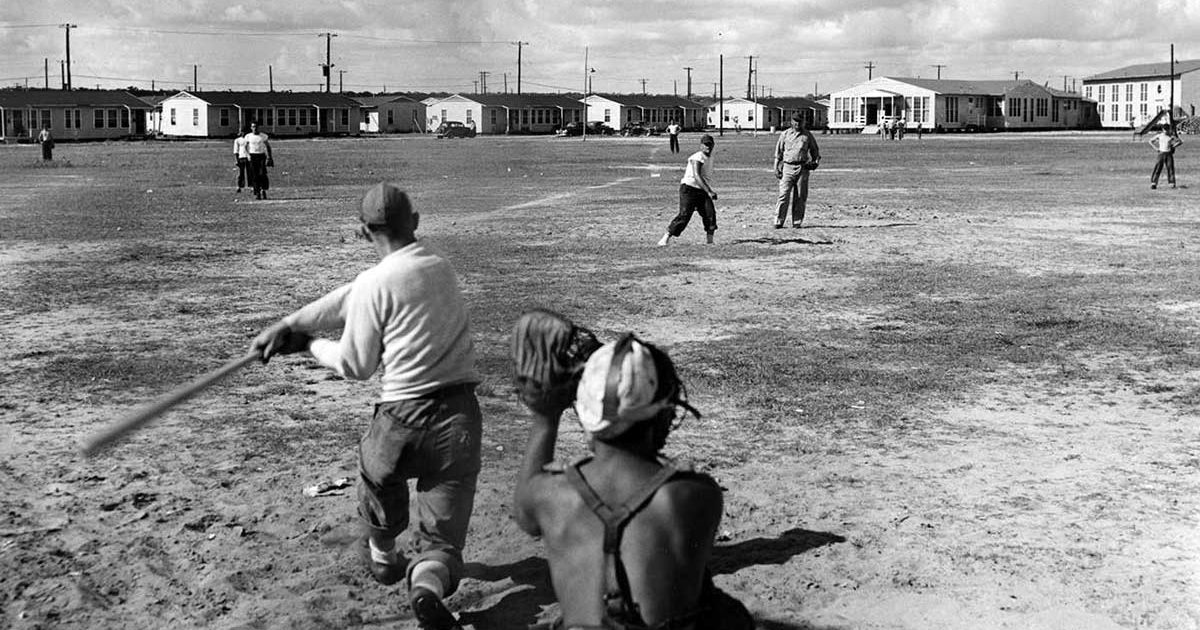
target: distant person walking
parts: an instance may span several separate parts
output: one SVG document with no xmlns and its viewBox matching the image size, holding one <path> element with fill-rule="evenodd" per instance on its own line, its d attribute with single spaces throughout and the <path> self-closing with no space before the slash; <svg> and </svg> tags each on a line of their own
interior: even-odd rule
<svg viewBox="0 0 1200 630">
<path fill-rule="evenodd" d="M 1151 189 L 1156 189 L 1161 174 L 1165 166 L 1168 182 L 1172 188 L 1176 188 L 1174 157 L 1175 149 L 1183 143 L 1174 129 L 1168 125 L 1164 125 L 1158 134 L 1148 142 L 1158 151 L 1157 160 L 1151 175 Z"/>
<path fill-rule="evenodd" d="M 237 181 L 237 192 L 240 193 L 245 186 L 249 167 L 249 155 L 246 138 L 246 133 L 243 129 L 235 138 L 234 143 L 234 152 L 236 164 L 238 170 Z"/>
<path fill-rule="evenodd" d="M 669 140 L 670 153 L 680 153 L 679 140 L 679 134 L 681 130 L 681 126 L 677 122 L 673 120 L 666 128 Z"/>
<path fill-rule="evenodd" d="M 774 168 L 776 176 L 779 181 L 778 190 L 776 229 L 783 228 L 790 206 L 792 217 L 792 228 L 800 228 L 805 215 L 810 172 L 819 166 L 820 150 L 812 133 L 805 128 L 803 118 L 798 114 L 794 114 L 791 120 L 790 128 L 781 133 L 775 148 L 774 161 Z"/>
<path fill-rule="evenodd" d="M 715 207 L 713 203 L 718 197 L 711 187 L 711 180 L 713 165 L 711 156 L 715 146 L 715 142 L 711 135 L 705 134 L 700 139 L 701 149 L 690 156 L 679 189 L 679 211 L 669 224 L 666 232 L 656 244 L 661 247 L 668 245 L 671 238 L 680 236 L 688 224 L 693 213 L 700 213 L 706 235 L 706 242 L 712 245 L 717 227 Z"/>
<path fill-rule="evenodd" d="M 41 147 L 43 161 L 52 161 L 52 153 L 54 146 L 54 142 L 48 125 L 44 125 L 42 129 L 37 136 L 37 140 Z"/>
<path fill-rule="evenodd" d="M 249 158 L 249 171 L 248 176 L 250 185 L 254 191 L 256 199 L 267 199 L 267 190 L 270 186 L 267 168 L 273 166 L 273 158 L 268 135 L 258 131 L 258 125 L 255 121 L 250 124 L 250 132 L 244 136 Z"/>
</svg>

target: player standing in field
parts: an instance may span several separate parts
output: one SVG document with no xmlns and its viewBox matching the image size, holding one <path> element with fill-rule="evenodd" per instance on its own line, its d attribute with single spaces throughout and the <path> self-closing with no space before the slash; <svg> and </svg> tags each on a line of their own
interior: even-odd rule
<svg viewBox="0 0 1200 630">
<path fill-rule="evenodd" d="M 1156 189 L 1161 175 L 1165 166 L 1168 182 L 1172 188 L 1176 188 L 1174 157 L 1175 149 L 1183 143 L 1174 130 L 1168 125 L 1164 125 L 1160 130 L 1149 142 L 1157 151 L 1157 160 L 1151 175 L 1151 189 Z"/>
<path fill-rule="evenodd" d="M 679 141 L 679 135 L 681 131 L 681 127 L 677 121 L 672 120 L 666 129 L 669 139 L 669 146 L 670 152 L 675 153 L 680 152 Z"/>
<path fill-rule="evenodd" d="M 344 377 L 365 380 L 382 367 L 382 396 L 359 446 L 359 513 L 369 533 L 364 548 L 372 575 L 382 584 L 393 584 L 407 575 L 410 603 L 423 629 L 451 630 L 460 627 L 441 601 L 456 590 L 462 571 L 462 556 L 480 468 L 481 413 L 474 391 L 479 380 L 466 307 L 449 262 L 415 236 L 419 218 L 406 194 L 393 185 L 380 183 L 365 192 L 359 215 L 361 234 L 373 245 L 381 261 L 343 286 L 287 316 L 255 337 L 250 348 L 263 357 L 308 350 L 316 360 Z M 406 562 L 396 549 L 396 539 L 410 525 L 408 480 L 416 478 L 415 529 L 411 534 L 410 559 Z M 342 329 L 340 340 L 313 339 L 309 332 Z"/>
<path fill-rule="evenodd" d="M 805 128 L 803 118 L 797 113 L 792 116 L 789 128 L 781 133 L 776 145 L 774 155 L 774 170 L 779 183 L 778 188 L 777 215 L 774 227 L 778 229 L 783 228 L 788 214 L 789 205 L 791 209 L 793 228 L 802 228 L 808 194 L 808 185 L 810 172 L 818 167 L 820 159 L 820 152 L 815 138 L 809 130 Z"/>
<path fill-rule="evenodd" d="M 246 134 L 244 130 L 235 137 L 234 144 L 234 154 L 238 171 L 237 182 L 237 192 L 241 192 L 246 183 L 246 179 L 249 163 L 249 155 L 247 147 Z"/>
<path fill-rule="evenodd" d="M 666 246 L 672 237 L 678 237 L 687 226 L 693 213 L 700 213 L 706 235 L 706 242 L 712 245 L 717 227 L 715 207 L 713 203 L 717 198 L 717 193 L 712 190 L 710 182 L 713 167 L 712 156 L 715 146 L 715 142 L 711 135 L 705 134 L 700 138 L 701 150 L 689 156 L 684 175 L 680 182 L 679 193 L 679 211 L 669 224 L 666 232 L 658 242 L 658 246 Z"/>
<path fill-rule="evenodd" d="M 266 199 L 268 190 L 270 186 L 267 167 L 273 165 L 273 158 L 269 141 L 269 136 L 265 133 L 259 132 L 257 122 L 251 122 L 250 132 L 244 136 L 249 157 L 249 174 L 250 184 L 253 189 L 257 199 Z"/>
</svg>

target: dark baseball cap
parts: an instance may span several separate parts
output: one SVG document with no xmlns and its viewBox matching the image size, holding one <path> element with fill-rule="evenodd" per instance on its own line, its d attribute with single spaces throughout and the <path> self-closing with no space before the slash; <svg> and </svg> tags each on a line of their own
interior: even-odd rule
<svg viewBox="0 0 1200 630">
<path fill-rule="evenodd" d="M 791 116 L 791 120 L 798 122 L 804 122 L 802 116 L 798 113 L 796 113 Z"/>
<path fill-rule="evenodd" d="M 708 134 L 704 134 L 700 139 L 700 144 L 707 146 L 714 146 L 715 142 L 712 136 Z"/>
<path fill-rule="evenodd" d="M 367 225 L 378 226 L 400 227 L 411 223 L 413 212 L 412 206 L 407 194 L 396 186 L 392 184 L 381 182 L 367 190 L 362 198 L 359 216 L 360 221 Z"/>
</svg>

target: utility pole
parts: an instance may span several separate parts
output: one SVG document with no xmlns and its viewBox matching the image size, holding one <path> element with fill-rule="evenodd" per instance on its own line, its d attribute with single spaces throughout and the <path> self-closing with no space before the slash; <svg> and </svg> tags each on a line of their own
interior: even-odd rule
<svg viewBox="0 0 1200 630">
<path fill-rule="evenodd" d="M 503 75 L 504 94 L 508 94 L 507 72 L 506 71 Z"/>
<path fill-rule="evenodd" d="M 44 58 L 44 63 L 45 85 L 45 89 L 49 89 L 49 74 L 48 58 Z"/>
<path fill-rule="evenodd" d="M 692 80 L 691 73 L 694 67 L 684 67 L 683 69 L 687 71 L 687 94 L 686 98 L 690 100 L 692 95 Z"/>
<path fill-rule="evenodd" d="M 522 49 L 524 45 L 528 45 L 530 42 L 516 41 L 511 44 L 518 46 L 517 74 L 516 94 L 521 95 L 522 57 Z"/>
<path fill-rule="evenodd" d="M 479 81 L 477 80 L 473 80 L 473 93 L 478 95 L 479 91 Z"/>
<path fill-rule="evenodd" d="M 331 63 L 331 38 L 337 36 L 336 34 L 329 32 L 318 35 L 326 38 L 326 60 L 324 64 L 322 64 L 323 71 L 326 81 L 326 91 L 328 94 L 331 90 L 331 75 L 334 64 Z"/>
<path fill-rule="evenodd" d="M 339 75 L 339 93 L 343 93 L 343 75 L 347 72 L 344 70 L 340 70 L 338 71 Z"/>
<path fill-rule="evenodd" d="M 944 64 L 932 64 L 931 68 L 932 67 L 933 67 L 937 69 L 937 79 L 940 80 L 941 78 L 941 70 L 946 67 L 948 67 Z"/>
<path fill-rule="evenodd" d="M 639 79 L 642 85 L 642 91 L 643 95 L 646 95 L 646 84 L 648 80 L 649 79 L 643 78 Z"/>
<path fill-rule="evenodd" d="M 754 56 L 752 55 L 747 57 L 748 59 L 748 71 L 747 80 L 746 99 L 752 99 L 752 82 L 754 71 L 754 66 L 753 64 Z"/>
<path fill-rule="evenodd" d="M 61 89 L 66 90 L 65 65 L 65 60 L 59 60 L 60 64 L 60 77 Z"/>
<path fill-rule="evenodd" d="M 269 92 L 273 92 L 273 66 L 269 64 L 268 68 L 269 80 Z"/>
<path fill-rule="evenodd" d="M 876 66 L 873 61 L 868 61 L 864 68 L 868 70 L 868 80 L 871 80 L 873 77 L 873 70 Z"/>
<path fill-rule="evenodd" d="M 1019 81 L 1019 77 L 1020 71 L 1014 71 L 1014 81 Z"/>
<path fill-rule="evenodd" d="M 72 90 L 71 69 L 70 36 L 70 30 L 78 27 L 75 24 L 65 23 L 59 26 L 65 30 L 66 70 L 66 90 Z"/>
<path fill-rule="evenodd" d="M 1068 76 L 1064 74 L 1063 79 L 1063 91 L 1066 92 L 1068 91 Z"/>
<path fill-rule="evenodd" d="M 1169 100 L 1168 117 L 1171 133 L 1175 133 L 1174 107 L 1175 79 L 1175 68 L 1174 45 L 1170 45 L 1170 81 Z"/>
<path fill-rule="evenodd" d="M 193 92 L 198 92 L 198 65 L 193 64 Z"/>
<path fill-rule="evenodd" d="M 723 85 L 723 53 L 719 57 L 719 84 L 720 89 L 718 101 L 719 105 L 718 109 L 719 135 L 723 137 L 724 108 L 723 107 L 724 102 Z"/>
<path fill-rule="evenodd" d="M 486 71 L 480 71 L 480 94 L 487 94 L 487 82 L 486 84 L 487 76 L 491 73 Z"/>
</svg>

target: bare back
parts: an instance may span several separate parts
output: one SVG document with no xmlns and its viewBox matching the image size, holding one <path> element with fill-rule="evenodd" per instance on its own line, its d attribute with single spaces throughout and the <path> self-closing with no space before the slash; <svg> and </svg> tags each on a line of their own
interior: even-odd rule
<svg viewBox="0 0 1200 630">
<path fill-rule="evenodd" d="M 633 601 L 639 608 L 643 621 L 650 626 L 696 611 L 716 531 L 723 508 L 720 488 L 708 476 L 681 471 L 660 487 L 624 528 L 618 551 L 626 573 Z M 559 599 L 565 625 L 601 625 L 604 615 L 604 594 L 617 589 L 606 563 L 604 550 L 605 526 L 564 474 L 547 474 L 542 477 L 534 511 L 546 548 L 555 592 Z M 646 459 L 624 459 L 586 462 L 578 470 L 591 489 L 607 506 L 620 506 L 660 471 L 663 465 Z"/>
</svg>

